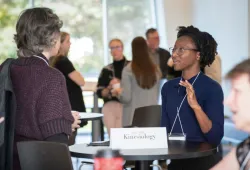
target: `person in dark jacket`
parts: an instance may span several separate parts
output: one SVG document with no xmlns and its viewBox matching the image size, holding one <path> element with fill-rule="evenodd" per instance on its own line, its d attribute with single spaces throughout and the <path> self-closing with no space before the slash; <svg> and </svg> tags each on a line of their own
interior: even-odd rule
<svg viewBox="0 0 250 170">
<path fill-rule="evenodd" d="M 48 61 L 50 57 L 56 55 L 60 46 L 60 29 L 62 26 L 62 22 L 52 10 L 48 8 L 31 8 L 22 12 L 16 24 L 16 34 L 13 36 L 17 46 L 17 53 L 18 59 L 12 62 L 10 73 L 13 85 L 13 89 L 15 94 L 17 107 L 15 121 L 14 144 L 14 170 L 21 170 L 17 150 L 16 143 L 22 141 L 50 141 L 68 144 L 68 138 L 78 126 L 79 120 L 78 122 L 79 115 L 74 115 L 72 116 L 70 104 L 67 92 L 65 79 L 59 71 L 50 67 Z"/>
<path fill-rule="evenodd" d="M 153 60 L 159 67 L 162 73 L 162 77 L 163 79 L 167 78 L 169 80 L 181 76 L 181 71 L 176 71 L 171 67 L 167 64 L 171 56 L 169 52 L 169 51 L 159 47 L 160 42 L 160 38 L 158 32 L 155 28 L 151 28 L 146 31 L 146 36 L 149 49 L 149 51 Z"/>
<path fill-rule="evenodd" d="M 103 99 L 104 101 L 104 105 L 102 111 L 104 115 L 103 119 L 104 123 L 107 128 L 109 135 L 110 133 L 110 128 L 120 128 L 122 125 L 122 105 L 118 99 L 117 97 L 113 97 L 111 92 L 113 88 L 119 88 L 120 86 L 120 82 L 122 78 L 122 72 L 124 68 L 129 62 L 125 57 L 123 54 L 123 44 L 121 40 L 119 39 L 112 39 L 109 44 L 110 51 L 113 58 L 113 62 L 103 68 L 98 79 L 97 88 L 97 93 L 98 97 Z"/>
</svg>

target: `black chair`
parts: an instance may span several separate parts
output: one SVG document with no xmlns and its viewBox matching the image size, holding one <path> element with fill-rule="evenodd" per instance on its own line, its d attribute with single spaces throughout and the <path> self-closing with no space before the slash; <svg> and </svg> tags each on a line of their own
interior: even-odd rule
<svg viewBox="0 0 250 170">
<path fill-rule="evenodd" d="M 125 126 L 128 127 L 160 127 L 161 117 L 161 105 L 149 105 L 151 106 L 146 106 L 137 108 L 135 109 L 132 124 L 131 126 Z M 139 164 L 139 162 L 137 160 L 136 162 L 132 161 L 127 161 L 125 165 L 126 168 L 125 169 L 129 168 L 134 169 L 134 164 Z M 156 166 L 161 170 L 161 167 L 158 165 L 150 165 L 151 162 L 149 161 L 147 165 L 151 167 Z"/>
<path fill-rule="evenodd" d="M 136 126 L 137 127 L 160 127 L 161 117 L 161 106 L 159 105 L 150 105 L 152 106 L 148 106 L 137 108 L 135 110 L 134 115 L 132 123 L 132 127 Z"/>
<path fill-rule="evenodd" d="M 17 143 L 18 153 L 22 170 L 73 170 L 72 161 L 71 163 L 71 158 L 68 147 L 66 144 L 57 143 L 53 142 L 31 141 L 27 142 L 21 142 Z"/>
</svg>

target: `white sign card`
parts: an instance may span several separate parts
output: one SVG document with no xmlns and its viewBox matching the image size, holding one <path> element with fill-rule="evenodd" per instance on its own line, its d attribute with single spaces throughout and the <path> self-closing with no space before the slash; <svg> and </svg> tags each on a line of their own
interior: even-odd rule
<svg viewBox="0 0 250 170">
<path fill-rule="evenodd" d="M 168 148 L 167 139 L 167 135 L 166 128 L 162 127 L 154 127 L 152 128 L 111 128 L 110 143 L 110 147 L 113 149 L 151 149 Z"/>
</svg>

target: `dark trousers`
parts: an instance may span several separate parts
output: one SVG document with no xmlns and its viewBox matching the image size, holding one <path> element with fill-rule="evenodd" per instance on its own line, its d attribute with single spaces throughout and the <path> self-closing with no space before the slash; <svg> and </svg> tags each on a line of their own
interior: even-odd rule
<svg viewBox="0 0 250 170">
<path fill-rule="evenodd" d="M 197 158 L 185 159 L 175 160 L 171 160 L 171 162 L 168 166 L 168 170 L 208 170 L 218 163 L 222 158 L 219 154 L 217 154 L 213 155 L 204 157 Z"/>
</svg>

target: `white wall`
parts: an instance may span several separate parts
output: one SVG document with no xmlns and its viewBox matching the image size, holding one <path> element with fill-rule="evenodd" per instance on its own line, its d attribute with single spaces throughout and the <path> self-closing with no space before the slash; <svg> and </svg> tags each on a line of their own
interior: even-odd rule
<svg viewBox="0 0 250 170">
<path fill-rule="evenodd" d="M 165 15 L 166 21 L 165 19 L 166 26 L 167 42 L 169 47 L 171 47 L 174 45 L 176 38 L 177 32 L 176 30 L 178 26 L 182 26 L 189 25 L 192 23 L 192 0 L 164 0 L 165 11 Z"/>
<path fill-rule="evenodd" d="M 218 44 L 218 51 L 222 59 L 222 63 L 223 75 L 229 71 L 235 64 L 241 61 L 249 56 L 249 43 L 248 12 L 248 0 L 193 0 L 193 8 L 192 23 L 196 26 L 202 30 L 209 32 L 217 40 Z"/>
<path fill-rule="evenodd" d="M 218 43 L 218 51 L 222 59 L 222 72 L 223 76 L 237 63 L 250 56 L 250 20 L 250 0 L 165 0 L 165 17 L 167 37 L 167 41 L 169 46 L 173 46 L 176 39 L 176 32 L 175 30 L 177 26 L 182 25 L 188 26 L 189 25 L 193 25 L 199 28 L 200 30 L 209 32 L 215 38 Z M 228 93 L 229 85 L 224 82 L 223 85 L 223 90 L 226 97 Z M 231 114 L 227 108 L 225 114 Z"/>
</svg>

